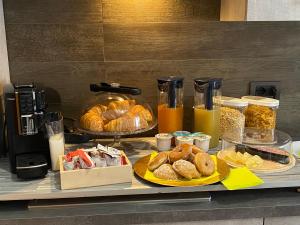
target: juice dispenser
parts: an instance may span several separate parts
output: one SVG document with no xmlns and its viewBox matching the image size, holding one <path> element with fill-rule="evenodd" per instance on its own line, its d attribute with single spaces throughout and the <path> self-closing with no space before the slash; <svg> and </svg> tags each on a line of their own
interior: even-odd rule
<svg viewBox="0 0 300 225">
<path fill-rule="evenodd" d="M 194 128 L 195 132 L 202 132 L 211 136 L 210 144 L 210 148 L 214 148 L 218 146 L 219 142 L 220 134 L 220 107 L 218 103 L 218 99 L 220 98 L 221 94 L 222 79 L 218 78 L 200 78 L 194 80 L 194 86 L 195 90 L 194 99 Z"/>
<path fill-rule="evenodd" d="M 159 133 L 169 133 L 182 130 L 183 126 L 183 78 L 171 76 L 172 77 L 167 77 L 158 79 L 159 98 L 158 107 L 158 127 Z"/>
</svg>

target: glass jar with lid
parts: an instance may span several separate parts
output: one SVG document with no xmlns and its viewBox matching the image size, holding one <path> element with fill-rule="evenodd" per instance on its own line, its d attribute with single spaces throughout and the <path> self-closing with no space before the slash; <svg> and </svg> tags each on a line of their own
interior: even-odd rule
<svg viewBox="0 0 300 225">
<path fill-rule="evenodd" d="M 245 96 L 241 98 L 248 102 L 248 106 L 245 112 L 246 119 L 245 120 L 245 137 L 255 140 L 258 142 L 274 142 L 274 131 L 276 127 L 276 122 L 277 110 L 279 107 L 279 100 L 264 97 L 256 96 Z"/>
<path fill-rule="evenodd" d="M 221 106 L 220 109 L 220 124 L 221 138 L 230 141 L 237 143 L 242 143 L 243 139 L 244 130 L 245 124 L 245 111 L 248 105 L 248 102 L 238 98 L 229 97 L 221 96 L 219 101 Z"/>
</svg>

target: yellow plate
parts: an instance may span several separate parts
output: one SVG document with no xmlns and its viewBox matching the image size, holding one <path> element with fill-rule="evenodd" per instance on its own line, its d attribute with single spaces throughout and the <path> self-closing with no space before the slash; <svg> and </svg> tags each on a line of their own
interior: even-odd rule
<svg viewBox="0 0 300 225">
<path fill-rule="evenodd" d="M 213 155 L 211 156 L 215 163 L 216 169 L 215 173 L 210 176 L 206 177 L 202 177 L 198 179 L 186 180 L 167 180 L 156 178 L 151 171 L 148 170 L 147 167 L 149 161 L 151 157 L 153 157 L 157 154 L 156 152 L 141 158 L 134 164 L 133 168 L 136 174 L 141 178 L 150 182 L 166 186 L 200 186 L 212 184 L 221 181 L 227 177 L 229 173 L 230 169 L 228 165 L 222 160 Z"/>
<path fill-rule="evenodd" d="M 272 161 L 267 160 L 263 160 L 263 164 L 259 166 L 251 168 L 247 168 L 254 172 L 261 173 L 277 173 L 286 171 L 294 167 L 296 163 L 295 157 L 291 154 L 290 153 L 289 159 L 290 157 L 290 161 L 289 164 L 282 164 Z M 230 148 L 225 149 L 218 152 L 217 157 L 218 158 L 225 161 L 227 164 L 233 167 L 244 167 L 245 165 L 228 159 L 227 155 L 230 154 L 231 151 L 235 151 L 235 149 L 234 147 L 230 147 Z"/>
</svg>

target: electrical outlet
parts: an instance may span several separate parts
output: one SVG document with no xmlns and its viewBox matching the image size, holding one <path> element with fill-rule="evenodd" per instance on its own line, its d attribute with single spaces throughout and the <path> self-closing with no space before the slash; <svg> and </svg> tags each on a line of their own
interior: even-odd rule
<svg viewBox="0 0 300 225">
<path fill-rule="evenodd" d="M 251 82 L 250 83 L 250 95 L 267 97 L 272 98 L 278 99 L 279 101 L 280 95 L 280 81 L 253 81 Z"/>
</svg>

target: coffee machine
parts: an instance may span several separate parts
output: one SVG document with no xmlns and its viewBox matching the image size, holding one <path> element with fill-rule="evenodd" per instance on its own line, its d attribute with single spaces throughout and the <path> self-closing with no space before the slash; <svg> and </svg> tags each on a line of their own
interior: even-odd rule
<svg viewBox="0 0 300 225">
<path fill-rule="evenodd" d="M 4 89 L 5 118 L 6 130 L 6 146 L 9 158 L 11 172 L 17 174 L 18 178 L 25 179 L 32 179 L 45 177 L 47 173 L 48 169 L 51 165 L 50 156 L 49 145 L 45 130 L 46 110 L 45 93 L 43 90 L 39 90 L 34 84 L 18 85 L 14 84 L 15 85 L 9 84 Z"/>
</svg>

